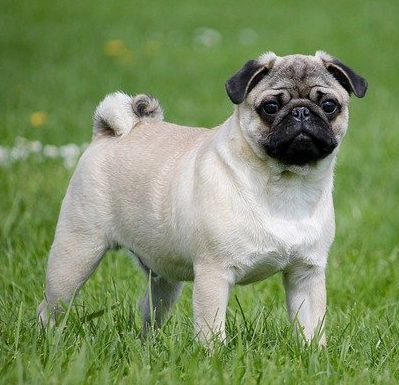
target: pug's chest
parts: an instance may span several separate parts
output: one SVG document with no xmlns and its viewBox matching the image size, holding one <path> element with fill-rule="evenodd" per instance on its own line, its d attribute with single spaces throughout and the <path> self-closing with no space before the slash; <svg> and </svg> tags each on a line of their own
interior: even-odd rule
<svg viewBox="0 0 399 385">
<path fill-rule="evenodd" d="M 322 264 L 325 257 L 322 251 L 324 246 L 325 230 L 323 225 L 323 221 L 310 218 L 298 220 L 285 220 L 273 218 L 259 225 L 252 223 L 241 233 L 241 237 L 236 239 L 236 252 L 231 265 L 235 278 L 236 284 L 245 284 L 261 280 L 273 275 L 290 267 L 299 265 Z"/>
</svg>

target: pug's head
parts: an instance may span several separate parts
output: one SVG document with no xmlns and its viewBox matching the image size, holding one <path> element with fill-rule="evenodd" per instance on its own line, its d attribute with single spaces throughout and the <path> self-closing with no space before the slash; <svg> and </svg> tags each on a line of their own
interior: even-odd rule
<svg viewBox="0 0 399 385">
<path fill-rule="evenodd" d="M 311 165 L 335 152 L 347 130 L 349 97 L 352 93 L 358 97 L 363 97 L 368 89 L 366 80 L 338 60 L 319 50 L 314 56 L 294 55 L 279 57 L 270 52 L 263 55 L 257 60 L 250 60 L 232 77 L 226 83 L 226 90 L 232 102 L 237 105 L 237 113 L 244 136 L 256 154 L 262 159 L 269 157 L 289 166 L 298 166 Z"/>
</svg>

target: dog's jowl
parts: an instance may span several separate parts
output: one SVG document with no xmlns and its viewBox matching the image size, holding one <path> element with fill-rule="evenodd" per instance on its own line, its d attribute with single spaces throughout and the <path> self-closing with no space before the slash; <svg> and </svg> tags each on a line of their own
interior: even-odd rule
<svg viewBox="0 0 399 385">
<path fill-rule="evenodd" d="M 246 63 L 226 84 L 227 94 L 235 106 L 234 113 L 223 123 L 212 130 L 186 127 L 164 122 L 162 110 L 157 100 L 146 95 L 132 97 L 122 93 L 109 94 L 97 108 L 94 121 L 93 140 L 79 162 L 64 198 L 48 263 L 45 298 L 39 307 L 39 320 L 45 326 L 53 324 L 61 303 L 68 303 L 90 276 L 107 250 L 121 246 L 135 255 L 151 283 L 141 302 L 144 334 L 153 320 L 158 327 L 180 293 L 184 281 L 194 281 L 193 300 L 195 333 L 205 342 L 214 336 L 225 339 L 225 317 L 230 291 L 234 284 L 245 284 L 264 279 L 278 272 L 282 272 L 289 315 L 308 342 L 318 333 L 319 344 L 325 344 L 324 324 L 326 307 L 325 272 L 327 257 L 335 232 L 332 192 L 334 164 L 339 147 L 347 129 L 349 95 L 364 97 L 367 87 L 366 80 L 338 60 L 323 52 L 318 52 L 313 56 L 296 55 L 281 57 L 269 52 Z"/>
</svg>

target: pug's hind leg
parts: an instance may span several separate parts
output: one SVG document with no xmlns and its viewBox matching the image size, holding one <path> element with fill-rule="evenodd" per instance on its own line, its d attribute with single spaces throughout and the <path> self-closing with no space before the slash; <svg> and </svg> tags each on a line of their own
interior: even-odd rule
<svg viewBox="0 0 399 385">
<path fill-rule="evenodd" d="M 149 269 L 148 274 L 148 286 L 145 294 L 141 301 L 141 311 L 143 323 L 143 336 L 144 338 L 153 327 L 155 329 L 160 327 L 164 321 L 169 311 L 180 295 L 183 287 L 183 283 L 176 281 L 170 281 L 153 274 Z"/>
<path fill-rule="evenodd" d="M 45 298 L 39 306 L 38 311 L 39 322 L 45 327 L 49 324 L 54 326 L 56 314 L 61 311 L 60 304 L 68 304 L 76 293 L 79 291 L 98 265 L 106 250 L 105 242 L 93 231 L 85 231 L 79 228 L 75 225 L 68 226 L 64 223 L 58 226 L 55 238 L 49 255 L 48 264 L 46 275 L 46 281 Z"/>
</svg>

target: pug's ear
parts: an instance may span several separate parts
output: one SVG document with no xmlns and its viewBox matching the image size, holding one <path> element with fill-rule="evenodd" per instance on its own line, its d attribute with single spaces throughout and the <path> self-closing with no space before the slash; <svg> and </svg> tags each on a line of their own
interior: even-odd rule
<svg viewBox="0 0 399 385">
<path fill-rule="evenodd" d="M 327 69 L 349 94 L 354 93 L 357 97 L 361 98 L 365 96 L 367 90 L 368 84 L 366 80 L 349 67 L 336 58 L 329 55 L 321 51 L 316 52 L 316 56 L 320 57 Z"/>
<path fill-rule="evenodd" d="M 241 104 L 247 95 L 259 82 L 267 73 L 272 66 L 276 58 L 276 54 L 269 52 L 260 57 L 258 60 L 250 60 L 244 64 L 244 66 L 234 75 L 226 81 L 225 85 L 227 93 L 231 101 L 235 104 Z"/>
</svg>

